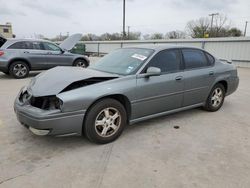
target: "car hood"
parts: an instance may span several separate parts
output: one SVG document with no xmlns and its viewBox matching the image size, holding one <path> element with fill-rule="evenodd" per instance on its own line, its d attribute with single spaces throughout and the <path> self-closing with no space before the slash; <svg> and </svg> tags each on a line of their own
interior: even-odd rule
<svg viewBox="0 0 250 188">
<path fill-rule="evenodd" d="M 83 34 L 76 34 L 72 35 L 64 40 L 59 46 L 60 46 L 60 48 L 67 50 L 71 50 L 80 39 L 81 39 L 82 35 Z"/>
<path fill-rule="evenodd" d="M 105 81 L 120 77 L 117 75 L 103 72 L 91 69 L 86 69 L 79 67 L 55 67 L 38 75 L 34 78 L 31 81 L 27 88 L 29 92 L 31 92 L 34 97 L 47 96 L 56 95 L 64 91 L 66 91 L 77 88 L 86 86 L 92 84 L 98 83 L 104 81 Z"/>
</svg>

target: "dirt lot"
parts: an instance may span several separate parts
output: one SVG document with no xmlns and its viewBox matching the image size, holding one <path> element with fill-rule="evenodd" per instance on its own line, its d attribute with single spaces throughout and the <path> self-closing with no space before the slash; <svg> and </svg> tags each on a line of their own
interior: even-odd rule
<svg viewBox="0 0 250 188">
<path fill-rule="evenodd" d="M 199 109 L 195 109 L 159 118 L 129 126 L 118 140 L 108 145 L 96 145 L 88 142 L 84 137 L 68 137 L 60 138 L 35 136 L 17 122 L 13 109 L 13 101 L 21 87 L 29 82 L 30 78 L 19 80 L 11 79 L 0 72 L 0 175 L 0 187 L 33 187 L 37 188 L 52 187 L 89 187 L 93 188 L 106 187 L 132 188 L 151 187 L 191 187 L 216 187 L 220 188 L 235 187 L 250 187 L 250 69 L 239 68 L 240 84 L 238 91 L 226 99 L 223 107 L 220 111 L 213 113 L 206 112 Z M 173 127 L 180 126 L 179 130 Z"/>
</svg>

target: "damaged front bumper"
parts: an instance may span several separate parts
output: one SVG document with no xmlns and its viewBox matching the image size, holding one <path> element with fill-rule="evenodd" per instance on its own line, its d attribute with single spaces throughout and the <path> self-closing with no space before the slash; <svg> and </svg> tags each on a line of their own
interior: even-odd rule
<svg viewBox="0 0 250 188">
<path fill-rule="evenodd" d="M 33 106 L 29 103 L 20 101 L 20 96 L 24 90 L 21 90 L 15 101 L 14 106 L 14 110 L 16 114 L 18 121 L 26 127 L 32 132 L 37 135 L 54 135 L 58 136 L 69 135 L 82 135 L 82 129 L 83 121 L 85 113 L 85 110 L 76 111 L 68 112 L 63 112 L 59 109 L 46 110 L 38 108 Z"/>
</svg>

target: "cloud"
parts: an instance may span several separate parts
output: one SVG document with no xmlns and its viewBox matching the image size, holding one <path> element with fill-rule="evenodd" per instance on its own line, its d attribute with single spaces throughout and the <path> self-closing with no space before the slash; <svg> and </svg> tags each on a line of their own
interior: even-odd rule
<svg viewBox="0 0 250 188">
<path fill-rule="evenodd" d="M 32 1 L 24 1 L 22 4 L 22 6 L 26 7 L 34 11 L 37 11 L 41 13 L 42 14 L 48 15 L 55 16 L 63 18 L 66 18 L 71 16 L 71 14 L 63 7 L 61 5 L 61 8 L 59 3 L 58 6 L 48 6 L 49 2 L 50 1 L 38 1 L 34 0 Z"/>
<path fill-rule="evenodd" d="M 171 1 L 171 4 L 174 5 L 175 8 L 192 8 L 195 12 L 195 9 L 201 8 L 203 10 L 212 10 L 210 11 L 217 10 L 226 9 L 230 6 L 238 3 L 238 0 L 174 0 L 176 1 Z"/>
</svg>

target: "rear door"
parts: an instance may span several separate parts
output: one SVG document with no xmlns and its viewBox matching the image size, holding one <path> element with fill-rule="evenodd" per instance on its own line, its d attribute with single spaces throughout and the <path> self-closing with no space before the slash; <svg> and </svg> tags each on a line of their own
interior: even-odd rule
<svg viewBox="0 0 250 188">
<path fill-rule="evenodd" d="M 181 56 L 179 50 L 172 49 L 170 50 L 166 50 L 162 51 L 155 55 L 146 67 L 142 73 L 144 73 L 148 67 L 155 67 L 160 68 L 162 72 L 160 76 L 154 76 L 147 78 L 138 76 L 137 81 L 137 87 L 136 92 L 137 100 L 133 105 L 135 113 L 133 118 L 138 118 L 155 114 L 179 108 L 182 106 L 184 84 L 182 79 L 183 77 L 183 72 L 181 69 Z"/>
<path fill-rule="evenodd" d="M 208 57 L 204 51 L 197 49 L 192 49 L 186 48 L 188 49 L 182 49 L 182 52 L 185 65 L 184 78 L 184 95 L 183 106 L 195 105 L 196 104 L 205 102 L 206 98 L 208 95 L 210 91 L 209 90 L 215 78 L 214 75 L 214 68 L 213 63 L 209 61 Z"/>
</svg>

